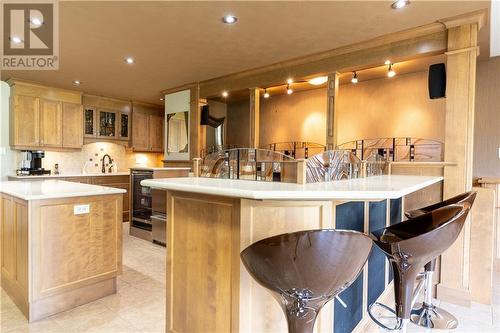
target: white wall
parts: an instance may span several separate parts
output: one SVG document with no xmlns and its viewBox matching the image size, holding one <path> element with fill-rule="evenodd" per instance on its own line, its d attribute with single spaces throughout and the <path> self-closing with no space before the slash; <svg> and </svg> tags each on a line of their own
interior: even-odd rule
<svg viewBox="0 0 500 333">
<path fill-rule="evenodd" d="M 9 104 L 10 88 L 8 84 L 4 81 L 0 81 L 0 150 L 0 180 L 6 180 L 6 174 L 11 172 L 16 169 L 16 165 L 15 152 L 10 150 L 9 143 Z"/>
</svg>

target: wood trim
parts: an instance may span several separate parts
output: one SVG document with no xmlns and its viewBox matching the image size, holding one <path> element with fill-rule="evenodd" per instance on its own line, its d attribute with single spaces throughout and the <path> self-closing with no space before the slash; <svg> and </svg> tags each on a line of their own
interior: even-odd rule
<svg viewBox="0 0 500 333">
<path fill-rule="evenodd" d="M 250 101 L 249 105 L 250 119 L 249 123 L 250 127 L 249 132 L 250 135 L 249 140 L 251 148 L 259 148 L 259 132 L 260 110 L 260 88 L 250 88 Z"/>
<path fill-rule="evenodd" d="M 338 143 L 338 133 L 337 129 L 338 121 L 338 116 L 337 107 L 338 103 L 336 101 L 339 95 L 339 81 L 340 73 L 336 72 L 328 76 L 327 87 L 327 102 L 326 125 L 326 150 L 330 150 L 335 149 Z"/>
<path fill-rule="evenodd" d="M 478 31 L 484 26 L 487 18 L 488 10 L 487 8 L 472 12 L 451 17 L 443 19 L 438 20 L 437 22 L 441 23 L 448 29 L 455 27 L 471 24 L 478 24 Z"/>
</svg>

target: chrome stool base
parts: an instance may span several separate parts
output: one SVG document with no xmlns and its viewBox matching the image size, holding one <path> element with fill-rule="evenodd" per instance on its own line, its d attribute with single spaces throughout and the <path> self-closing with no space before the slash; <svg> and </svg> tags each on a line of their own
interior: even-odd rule
<svg viewBox="0 0 500 333">
<path fill-rule="evenodd" d="M 458 321 L 452 314 L 445 310 L 437 307 L 433 305 L 430 306 L 422 303 L 418 303 L 414 306 L 417 308 L 412 310 L 410 319 L 413 324 L 423 327 L 435 329 L 442 329 L 446 330 L 455 329 L 458 327 Z"/>
</svg>

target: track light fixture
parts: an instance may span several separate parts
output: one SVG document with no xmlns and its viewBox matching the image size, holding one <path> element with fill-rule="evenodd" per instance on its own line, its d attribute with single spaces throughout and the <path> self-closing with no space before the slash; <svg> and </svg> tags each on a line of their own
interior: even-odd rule
<svg viewBox="0 0 500 333">
<path fill-rule="evenodd" d="M 269 98 L 270 96 L 271 95 L 267 92 L 267 88 L 265 88 L 264 91 L 263 97 L 265 98 Z"/>
<path fill-rule="evenodd" d="M 396 74 L 396 73 L 393 69 L 393 64 L 391 64 L 393 63 L 389 64 L 387 75 L 390 78 L 394 77 Z"/>
<path fill-rule="evenodd" d="M 293 93 L 293 91 L 290 86 L 290 84 L 287 84 L 287 94 L 289 95 Z"/>
<path fill-rule="evenodd" d="M 353 76 L 351 80 L 352 83 L 354 84 L 358 83 L 358 79 L 357 72 L 355 71 L 353 71 Z"/>
</svg>

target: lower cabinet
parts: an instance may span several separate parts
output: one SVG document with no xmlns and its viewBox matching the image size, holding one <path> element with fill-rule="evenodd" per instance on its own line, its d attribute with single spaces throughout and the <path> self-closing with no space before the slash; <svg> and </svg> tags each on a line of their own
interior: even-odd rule
<svg viewBox="0 0 500 333">
<path fill-rule="evenodd" d="M 99 176 L 91 177 L 91 183 L 95 185 L 105 186 L 124 189 L 128 192 L 123 194 L 123 222 L 128 222 L 130 219 L 130 175 L 118 175 L 116 176 Z"/>
</svg>

